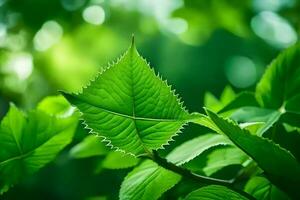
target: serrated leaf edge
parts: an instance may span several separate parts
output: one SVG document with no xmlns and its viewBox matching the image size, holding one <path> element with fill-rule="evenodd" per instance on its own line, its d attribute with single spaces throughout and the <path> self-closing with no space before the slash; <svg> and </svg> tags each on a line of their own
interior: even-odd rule
<svg viewBox="0 0 300 200">
<path fill-rule="evenodd" d="M 107 67 L 103 68 L 100 69 L 94 77 L 90 79 L 90 81 L 78 91 L 77 92 L 69 93 L 67 94 L 79 95 L 83 93 L 84 89 L 90 87 L 92 83 L 96 81 L 105 71 L 111 68 L 116 66 L 126 54 L 130 52 L 131 48 L 134 48 L 138 55 L 147 65 L 150 69 L 154 76 L 158 78 L 168 87 L 173 97 L 175 97 L 178 104 L 182 110 L 186 113 L 190 115 L 189 112 L 186 107 L 185 107 L 181 97 L 177 94 L 175 89 L 172 89 L 172 86 L 168 84 L 167 80 L 163 80 L 159 73 L 157 74 L 156 74 L 154 69 L 150 66 L 150 64 L 146 59 L 141 56 L 135 47 L 133 43 L 126 51 L 125 53 L 124 53 L 116 59 L 116 61 L 109 62 Z M 136 157 L 143 155 L 143 154 L 139 155 L 136 155 L 130 152 L 128 152 L 120 148 L 113 145 L 111 141 L 108 137 L 103 136 L 99 133 L 90 128 L 87 123 L 83 118 L 83 112 L 81 112 L 78 108 L 77 110 L 80 114 L 80 120 L 84 126 L 84 129 L 88 130 L 88 133 L 102 138 L 101 142 L 106 143 L 106 146 L 110 148 L 112 150 L 119 151 L 126 154 Z M 169 145 L 173 141 L 173 137 L 177 136 L 181 133 L 184 128 L 184 126 L 188 124 L 189 120 L 185 120 L 186 122 L 182 124 L 180 128 L 168 139 L 166 143 L 163 144 L 159 147 L 153 150 L 165 149 L 165 146 Z"/>
</svg>

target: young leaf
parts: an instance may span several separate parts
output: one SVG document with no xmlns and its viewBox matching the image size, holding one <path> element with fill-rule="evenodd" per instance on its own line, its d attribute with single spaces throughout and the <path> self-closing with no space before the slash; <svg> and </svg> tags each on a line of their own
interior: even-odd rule
<svg viewBox="0 0 300 200">
<path fill-rule="evenodd" d="M 138 53 L 133 43 L 132 45 L 122 58 L 116 63 L 108 68 L 78 94 L 64 94 L 68 101 L 79 109 L 82 114 L 83 121 L 91 131 L 105 137 L 107 142 L 111 142 L 111 145 L 124 151 L 135 155 L 150 154 L 151 150 L 158 149 L 167 144 L 176 133 L 188 122 L 191 117 L 183 107 L 178 98 L 167 84 L 158 77 L 145 61 Z"/>
<path fill-rule="evenodd" d="M 300 188 L 300 165 L 299 163 L 292 154 L 278 145 L 267 139 L 250 134 L 247 130 L 241 128 L 237 125 L 229 121 L 219 117 L 218 115 L 208 110 L 207 109 L 207 113 L 212 121 L 218 128 L 220 133 L 223 133 L 228 136 L 230 140 L 245 152 L 256 161 L 259 166 L 263 169 L 270 180 L 276 185 L 280 188 L 285 191 L 290 195 L 295 197 L 299 197 L 299 194 L 296 188 Z M 289 170 L 282 170 L 287 169 Z"/>
<path fill-rule="evenodd" d="M 86 137 L 85 137 L 83 141 L 74 146 L 70 151 L 70 156 L 74 158 L 86 158 L 88 157 L 105 155 L 109 152 L 109 147 L 105 146 L 105 144 L 100 141 L 95 135 L 90 135 Z"/>
<path fill-rule="evenodd" d="M 171 188 L 181 180 L 181 176 L 158 165 L 152 161 L 146 159 L 141 165 L 137 167 L 131 172 L 127 175 L 123 182 L 121 186 L 120 194 L 119 196 L 120 200 L 147 200 L 151 199 L 153 200 L 157 199 L 165 192 Z"/>
<path fill-rule="evenodd" d="M 209 185 L 211 186 L 206 186 L 192 192 L 186 196 L 185 200 L 222 200 L 226 199 L 235 200 L 247 200 L 249 199 L 245 197 L 238 193 L 227 188 L 223 186 L 215 185 Z"/>
<path fill-rule="evenodd" d="M 186 142 L 176 148 L 166 157 L 168 161 L 173 163 L 177 165 L 181 165 L 190 161 L 201 154 L 202 153 L 206 150 L 212 147 L 220 145 L 227 145 L 232 143 L 226 138 L 222 135 L 216 134 L 210 134 L 212 133 L 208 134 L 202 135 Z"/>
<path fill-rule="evenodd" d="M 286 110 L 288 111 L 300 113 L 300 94 L 299 96 L 300 88 L 300 49 L 298 45 L 295 45 L 282 53 L 270 64 L 262 78 L 258 84 L 256 90 L 256 95 L 257 99 L 262 106 L 268 108 Z"/>
<path fill-rule="evenodd" d="M 232 88 L 230 86 L 226 86 L 228 87 L 225 87 L 220 97 L 220 100 L 217 99 L 212 93 L 208 92 L 205 93 L 204 99 L 204 103 L 205 107 L 206 107 L 216 112 L 217 112 L 234 99 L 236 95 Z"/>
<path fill-rule="evenodd" d="M 12 104 L 8 113 L 1 123 L 0 128 L 0 193 L 5 192 L 11 186 L 28 174 L 32 174 L 55 158 L 55 157 L 65 146 L 71 142 L 77 123 L 77 119 L 72 117 L 66 118 L 50 116 L 41 111 L 32 111 L 26 116 L 13 105 Z"/>
<path fill-rule="evenodd" d="M 250 194 L 258 200 L 289 200 L 289 197 L 266 179 L 267 178 L 256 176 L 250 179 L 245 186 L 245 191 Z"/>
</svg>

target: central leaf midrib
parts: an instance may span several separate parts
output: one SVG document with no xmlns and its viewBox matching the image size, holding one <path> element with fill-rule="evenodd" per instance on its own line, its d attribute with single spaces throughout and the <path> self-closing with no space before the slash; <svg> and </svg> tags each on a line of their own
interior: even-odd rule
<svg viewBox="0 0 300 200">
<path fill-rule="evenodd" d="M 130 81 L 131 79 L 131 89 L 132 105 L 132 117 L 135 118 L 134 120 L 133 118 L 133 122 L 137 135 L 137 137 L 140 142 L 142 147 L 146 153 L 151 154 L 151 151 L 150 153 L 147 147 L 146 147 L 137 127 L 136 122 L 135 109 L 135 96 L 134 87 L 133 72 L 133 55 L 132 53 L 133 49 L 131 49 L 130 60 L 130 68 L 132 69 L 128 70 L 131 72 L 129 72 L 131 76 Z"/>
<path fill-rule="evenodd" d="M 112 114 L 123 117 L 128 118 L 135 120 L 149 121 L 166 122 L 176 122 L 183 121 L 181 122 L 188 121 L 187 119 L 177 119 L 159 118 L 141 117 L 133 116 L 123 113 L 122 113 L 115 111 L 110 110 L 106 108 L 104 108 L 91 102 L 84 100 L 85 99 L 80 99 L 80 101 L 81 101 L 97 108 L 104 111 L 109 113 Z"/>
</svg>

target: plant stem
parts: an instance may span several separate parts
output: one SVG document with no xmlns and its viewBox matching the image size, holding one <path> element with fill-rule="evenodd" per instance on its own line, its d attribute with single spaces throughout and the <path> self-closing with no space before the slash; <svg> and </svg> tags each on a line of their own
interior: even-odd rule
<svg viewBox="0 0 300 200">
<path fill-rule="evenodd" d="M 230 180 L 214 179 L 216 178 L 214 178 L 203 176 L 196 174 L 186 169 L 176 165 L 159 156 L 157 151 L 153 151 L 153 157 L 151 158 L 150 159 L 157 163 L 159 165 L 163 167 L 179 174 L 190 179 L 192 179 L 196 181 L 199 181 L 205 184 L 215 184 L 227 186 L 231 185 L 234 182 Z"/>
<path fill-rule="evenodd" d="M 206 185 L 210 185 L 212 184 L 225 186 L 237 192 L 250 199 L 256 199 L 252 197 L 252 196 L 245 192 L 241 190 L 237 189 L 233 187 L 234 181 L 235 180 L 225 180 L 213 178 L 205 176 L 202 176 L 194 173 L 189 170 L 176 165 L 168 161 L 164 158 L 160 157 L 157 151 L 153 151 L 152 157 L 148 157 L 146 158 L 150 159 L 156 163 L 160 166 L 164 168 L 179 174 L 183 176 L 184 178 L 188 178 L 197 182 L 202 183 Z"/>
</svg>

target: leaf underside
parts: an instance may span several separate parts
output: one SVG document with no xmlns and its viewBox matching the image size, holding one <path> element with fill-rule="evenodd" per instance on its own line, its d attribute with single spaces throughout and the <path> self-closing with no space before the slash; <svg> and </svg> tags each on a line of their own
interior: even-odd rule
<svg viewBox="0 0 300 200">
<path fill-rule="evenodd" d="M 183 125 L 187 123 L 190 117 L 188 113 L 183 107 L 178 98 L 167 84 L 159 78 L 142 57 L 138 53 L 133 44 L 119 61 L 108 68 L 102 73 L 78 94 L 63 94 L 71 104 L 77 107 L 81 113 L 85 124 L 94 133 L 104 137 L 106 141 L 116 148 L 131 154 L 137 155 L 148 154 L 151 150 L 161 148 L 169 142 L 174 135 L 179 132 Z"/>
</svg>

